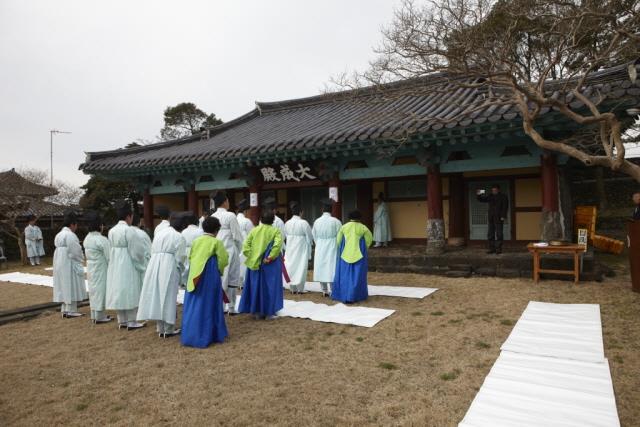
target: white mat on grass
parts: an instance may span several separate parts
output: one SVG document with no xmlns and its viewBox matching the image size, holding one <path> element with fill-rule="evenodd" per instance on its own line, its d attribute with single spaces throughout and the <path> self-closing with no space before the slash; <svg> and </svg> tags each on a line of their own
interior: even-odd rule
<svg viewBox="0 0 640 427">
<path fill-rule="evenodd" d="M 0 274 L 0 281 L 4 281 L 22 284 L 34 285 L 50 287 L 53 288 L 53 278 L 52 276 L 36 274 L 17 272 L 8 273 Z M 85 288 L 88 292 L 88 288 L 87 282 L 85 279 Z"/>
<path fill-rule="evenodd" d="M 369 285 L 368 288 L 369 296 L 381 296 L 398 297 L 422 299 L 438 290 L 437 288 L 406 287 L 396 286 L 383 286 Z M 304 290 L 312 292 L 322 292 L 321 286 L 319 282 L 306 282 Z M 288 285 L 284 285 L 288 289 Z"/>
<path fill-rule="evenodd" d="M 597 363 L 522 354 L 503 351 L 489 373 L 459 427 L 585 427 L 594 426 L 609 427 L 620 426 L 619 422 L 608 362 Z"/>
<path fill-rule="evenodd" d="M 502 346 L 501 350 L 527 354 L 602 363 L 605 359 L 603 347 L 602 330 L 599 307 L 597 304 L 560 304 L 536 302 L 532 301 L 528 305 L 507 339 Z"/>
<path fill-rule="evenodd" d="M 395 312 L 395 310 L 365 307 L 348 306 L 340 303 L 334 305 L 320 304 L 309 301 L 296 301 L 284 299 L 284 308 L 276 314 L 279 317 L 286 317 L 303 318 L 321 322 L 344 324 L 366 327 L 372 327 Z M 184 300 L 184 290 L 180 290 L 177 299 L 179 304 L 182 304 Z M 241 297 L 236 298 L 236 308 L 239 306 Z"/>
<path fill-rule="evenodd" d="M 43 270 L 47 271 L 53 271 L 53 267 L 48 267 Z M 87 272 L 87 268 L 85 265 L 84 268 L 85 273 Z"/>
</svg>

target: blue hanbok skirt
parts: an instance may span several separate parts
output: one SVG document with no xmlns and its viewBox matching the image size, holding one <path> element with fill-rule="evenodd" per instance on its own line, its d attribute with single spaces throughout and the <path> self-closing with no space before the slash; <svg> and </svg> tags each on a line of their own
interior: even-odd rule
<svg viewBox="0 0 640 427">
<path fill-rule="evenodd" d="M 267 265 L 264 260 L 271 251 L 272 244 L 270 244 L 263 257 L 263 262 L 258 270 L 252 270 L 247 268 L 242 295 L 239 307 L 239 313 L 249 313 L 264 316 L 270 316 L 274 315 L 283 308 L 283 301 L 284 297 L 282 279 L 282 258 L 279 256 Z"/>
<path fill-rule="evenodd" d="M 218 268 L 217 257 L 213 256 L 207 262 L 202 275 L 194 291 L 185 293 L 182 321 L 181 341 L 182 345 L 191 347 L 204 348 L 215 342 L 220 343 L 228 336 L 228 332 L 225 321 L 223 295 L 221 276 Z"/>
<path fill-rule="evenodd" d="M 364 257 L 352 264 L 344 261 L 341 257 L 345 244 L 345 239 L 343 239 L 338 251 L 335 276 L 332 286 L 331 297 L 333 300 L 340 301 L 344 303 L 353 303 L 368 299 L 368 287 L 367 282 L 368 260 L 365 238 L 360 238 L 360 249 Z"/>
</svg>

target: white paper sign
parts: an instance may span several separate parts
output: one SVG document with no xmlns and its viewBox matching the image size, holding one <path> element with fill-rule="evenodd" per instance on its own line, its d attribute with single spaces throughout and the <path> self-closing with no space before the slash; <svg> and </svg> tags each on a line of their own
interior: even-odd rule
<svg viewBox="0 0 640 427">
<path fill-rule="evenodd" d="M 338 188 L 336 187 L 330 187 L 329 190 L 329 198 L 333 200 L 337 203 L 339 201 L 338 196 Z"/>
<path fill-rule="evenodd" d="M 258 193 L 250 193 L 250 207 L 257 207 L 258 205 Z"/>
</svg>

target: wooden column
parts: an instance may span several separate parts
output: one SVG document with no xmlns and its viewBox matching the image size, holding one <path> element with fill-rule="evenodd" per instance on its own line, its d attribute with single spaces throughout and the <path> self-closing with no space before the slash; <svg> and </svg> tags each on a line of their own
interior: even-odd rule
<svg viewBox="0 0 640 427">
<path fill-rule="evenodd" d="M 249 200 L 251 203 L 252 194 L 255 194 L 256 201 L 257 206 L 250 206 L 249 211 L 249 218 L 253 223 L 256 227 L 259 223 L 261 214 L 260 203 L 263 201 L 259 200 L 259 195 L 261 186 L 257 184 L 249 186 Z"/>
<path fill-rule="evenodd" d="M 427 234 L 428 243 L 427 244 L 427 253 L 433 255 L 443 253 L 445 244 L 442 196 L 442 183 L 438 164 L 432 164 L 427 167 L 427 201 L 428 211 Z"/>
<path fill-rule="evenodd" d="M 196 215 L 198 215 L 198 198 L 197 193 L 195 189 L 195 186 L 192 186 L 187 195 L 187 210 L 192 212 Z"/>
<path fill-rule="evenodd" d="M 561 216 L 559 210 L 559 192 L 558 173 L 556 159 L 556 155 L 549 153 L 544 153 L 541 157 L 542 206 L 541 231 L 541 239 L 546 241 L 553 240 L 562 240 L 564 235 Z"/>
<path fill-rule="evenodd" d="M 342 221 L 342 197 L 339 178 L 330 179 L 329 184 L 329 192 L 328 196 L 331 196 L 330 192 L 332 187 L 337 189 L 337 200 L 334 200 L 334 203 L 332 207 L 332 216 Z"/>
<path fill-rule="evenodd" d="M 465 220 L 464 197 L 465 197 L 464 188 L 464 182 L 462 174 L 457 174 L 449 177 L 449 227 L 448 244 L 451 246 L 463 246 L 465 242 L 464 228 Z"/>
<path fill-rule="evenodd" d="M 154 209 L 153 202 L 153 198 L 150 194 L 150 190 L 148 188 L 144 190 L 143 197 L 143 213 L 145 228 L 148 230 L 153 230 L 154 224 L 153 215 Z"/>
</svg>

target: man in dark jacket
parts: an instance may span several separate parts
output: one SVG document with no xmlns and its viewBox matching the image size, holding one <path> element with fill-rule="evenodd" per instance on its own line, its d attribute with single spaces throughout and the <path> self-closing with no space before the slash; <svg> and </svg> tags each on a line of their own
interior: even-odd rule
<svg viewBox="0 0 640 427">
<path fill-rule="evenodd" d="M 494 253 L 499 254 L 502 252 L 503 234 L 503 225 L 508 213 L 509 203 L 507 196 L 500 192 L 500 187 L 497 183 L 491 186 L 491 194 L 485 195 L 483 190 L 478 190 L 477 195 L 478 201 L 489 204 L 488 213 L 488 237 L 489 249 L 487 253 L 491 254 Z"/>
</svg>

